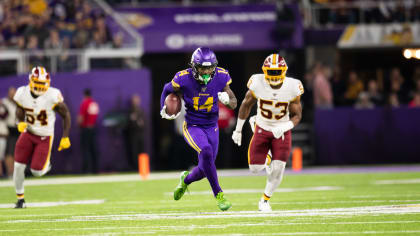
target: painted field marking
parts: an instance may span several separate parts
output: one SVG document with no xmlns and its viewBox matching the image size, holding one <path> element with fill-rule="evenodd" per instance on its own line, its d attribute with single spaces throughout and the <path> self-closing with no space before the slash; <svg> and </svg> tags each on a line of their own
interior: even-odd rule
<svg viewBox="0 0 420 236">
<path fill-rule="evenodd" d="M 266 226 L 275 226 L 300 225 L 298 224 L 307 225 L 317 225 L 340 224 L 344 224 L 348 225 L 355 224 L 376 224 L 380 223 L 387 224 L 396 224 L 419 223 L 420 221 L 391 221 L 387 222 L 344 222 L 322 223 L 312 223 L 308 222 L 300 223 L 289 223 L 269 222 L 253 223 L 249 222 L 241 223 L 225 223 L 209 225 L 191 225 L 187 226 L 183 225 L 171 225 L 149 226 L 117 226 L 95 227 L 78 227 L 77 230 L 82 230 L 86 231 L 91 230 L 97 231 L 106 230 L 123 230 L 140 229 L 147 230 L 147 232 L 155 232 L 176 231 L 180 231 L 200 229 L 224 229 L 232 227 L 243 227 Z M 71 227 L 69 228 L 42 228 L 36 229 L 32 228 L 30 229 L 8 229 L 0 230 L 0 232 L 10 232 L 33 231 L 68 231 L 74 229 Z M 373 232 L 390 234 L 398 232 L 401 233 L 416 233 L 420 232 L 420 231 L 412 230 L 410 231 L 372 231 L 350 232 L 348 233 L 355 234 L 373 234 Z M 280 236 L 284 234 L 288 235 L 312 233 L 333 234 L 337 232 L 291 232 L 287 233 L 280 233 Z M 279 233 L 262 233 L 261 235 L 278 235 Z M 113 235 L 117 232 L 109 232 Z M 122 232 L 123 235 L 129 232 Z M 146 231 L 142 231 L 143 235 Z"/>
<path fill-rule="evenodd" d="M 1 223 L 31 223 L 72 222 L 101 221 L 121 221 L 144 220 L 149 220 L 172 219 L 176 220 L 189 219 L 210 219 L 215 218 L 219 219 L 224 218 L 255 218 L 278 217 L 296 217 L 319 216 L 323 217 L 334 216 L 352 216 L 369 215 L 392 214 L 420 214 L 420 204 L 407 204 L 405 205 L 396 205 L 374 206 L 363 207 L 341 208 L 317 209 L 301 209 L 297 210 L 275 211 L 267 213 L 264 213 L 256 211 L 236 211 L 224 212 L 182 213 L 144 214 L 98 215 L 72 216 L 67 218 L 57 219 L 38 219 L 34 220 L 30 219 L 20 220 L 12 220 L 0 222 Z"/>
<path fill-rule="evenodd" d="M 400 179 L 398 180 L 383 180 L 375 181 L 374 184 L 382 185 L 397 184 L 418 184 L 420 183 L 420 179 Z"/>
<path fill-rule="evenodd" d="M 276 190 L 275 192 L 292 192 L 311 191 L 324 191 L 339 190 L 343 189 L 341 187 L 331 186 L 318 186 L 314 187 L 294 188 L 281 188 Z M 262 193 L 264 189 L 227 189 L 223 191 L 228 194 L 238 194 L 257 193 Z M 212 192 L 210 191 L 191 191 L 190 194 L 195 195 L 205 195 L 212 194 Z M 165 195 L 173 195 L 173 192 L 165 192 Z"/>
<path fill-rule="evenodd" d="M 50 207 L 68 205 L 76 205 L 95 204 L 101 204 L 105 202 L 105 200 L 80 200 L 78 201 L 73 201 L 65 202 L 67 201 L 51 202 L 39 202 L 27 203 L 27 207 Z M 14 204 L 0 204 L 0 208 L 13 208 L 14 206 Z"/>
</svg>

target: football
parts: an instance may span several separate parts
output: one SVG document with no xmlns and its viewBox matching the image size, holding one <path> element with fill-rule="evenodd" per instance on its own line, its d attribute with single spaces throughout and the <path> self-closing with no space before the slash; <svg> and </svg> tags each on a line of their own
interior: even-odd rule
<svg viewBox="0 0 420 236">
<path fill-rule="evenodd" d="M 181 105 L 182 105 L 180 97 L 176 94 L 174 93 L 172 93 L 168 95 L 165 100 L 166 110 L 166 114 L 171 115 L 175 115 L 179 113 L 181 109 Z"/>
</svg>

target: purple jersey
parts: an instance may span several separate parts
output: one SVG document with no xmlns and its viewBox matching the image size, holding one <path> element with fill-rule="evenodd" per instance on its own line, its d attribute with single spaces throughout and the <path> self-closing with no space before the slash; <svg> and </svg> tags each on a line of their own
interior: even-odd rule
<svg viewBox="0 0 420 236">
<path fill-rule="evenodd" d="M 212 126 L 217 124 L 218 118 L 218 92 L 221 92 L 228 85 L 232 82 L 231 78 L 227 70 L 217 67 L 215 71 L 215 74 L 211 81 L 206 85 L 200 83 L 193 77 L 191 68 L 176 73 L 176 74 L 172 81 L 172 86 L 181 90 L 183 95 L 183 99 L 185 103 L 186 113 L 185 120 L 190 125 L 195 125 Z"/>
</svg>

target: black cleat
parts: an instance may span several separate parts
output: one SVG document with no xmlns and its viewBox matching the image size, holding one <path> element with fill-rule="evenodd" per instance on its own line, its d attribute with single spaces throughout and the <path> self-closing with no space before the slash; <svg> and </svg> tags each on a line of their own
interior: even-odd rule
<svg viewBox="0 0 420 236">
<path fill-rule="evenodd" d="M 14 208 L 16 209 L 19 208 L 26 208 L 26 204 L 24 199 L 19 199 L 16 203 Z"/>
</svg>

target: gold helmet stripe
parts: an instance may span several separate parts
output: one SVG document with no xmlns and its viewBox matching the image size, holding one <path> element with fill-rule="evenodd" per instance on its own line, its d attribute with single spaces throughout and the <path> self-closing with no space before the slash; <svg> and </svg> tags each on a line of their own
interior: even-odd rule
<svg viewBox="0 0 420 236">
<path fill-rule="evenodd" d="M 277 54 L 273 54 L 272 65 L 276 65 L 277 63 Z"/>
</svg>

